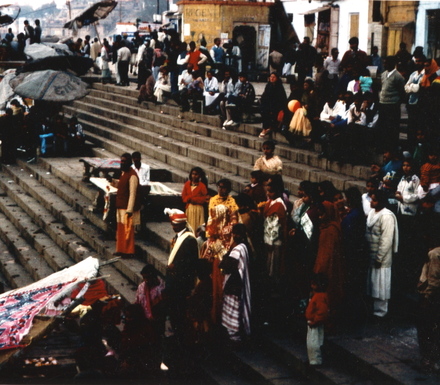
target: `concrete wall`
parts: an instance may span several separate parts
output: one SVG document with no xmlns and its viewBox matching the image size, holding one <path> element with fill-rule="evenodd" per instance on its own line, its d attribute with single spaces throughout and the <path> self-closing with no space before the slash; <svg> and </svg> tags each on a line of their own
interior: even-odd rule
<svg viewBox="0 0 440 385">
<path fill-rule="evenodd" d="M 417 16 L 416 23 L 415 46 L 420 46 L 424 47 L 424 52 L 426 56 L 428 54 L 427 49 L 428 26 L 426 16 L 427 10 L 440 9 L 440 1 L 420 1 Z"/>
<path fill-rule="evenodd" d="M 359 31 L 358 35 L 359 41 L 359 48 L 365 51 L 369 51 L 369 34 L 368 27 L 369 5 L 369 0 L 347 0 L 335 2 L 339 7 L 339 19 L 338 40 L 337 47 L 342 55 L 349 47 L 348 40 L 350 39 L 351 15 L 359 14 Z M 317 24 L 312 29 L 304 27 L 304 17 L 303 13 L 323 7 L 326 3 L 314 0 L 310 2 L 307 0 L 284 0 L 283 3 L 287 13 L 293 14 L 293 25 L 298 36 L 301 41 L 304 36 L 312 34 L 315 39 L 317 35 Z M 316 14 L 316 23 L 318 20 L 318 14 Z"/>
<path fill-rule="evenodd" d="M 269 23 L 269 8 L 272 4 L 271 3 L 234 1 L 184 1 L 177 2 L 179 10 L 182 14 L 182 24 L 183 40 L 188 42 L 192 40 L 198 42 L 203 35 L 208 44 L 208 48 L 212 46 L 214 38 L 219 37 L 223 34 L 227 34 L 227 38 L 232 38 L 232 33 L 235 25 L 256 25 Z"/>
</svg>

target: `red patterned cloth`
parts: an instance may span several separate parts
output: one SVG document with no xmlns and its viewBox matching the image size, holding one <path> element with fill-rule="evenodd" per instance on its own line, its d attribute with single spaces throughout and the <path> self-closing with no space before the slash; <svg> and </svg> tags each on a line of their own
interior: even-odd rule
<svg viewBox="0 0 440 385">
<path fill-rule="evenodd" d="M 29 291 L 18 292 L 14 291 L 9 295 L 3 296 L 0 300 L 0 350 L 22 347 L 21 341 L 24 336 L 27 335 L 32 326 L 33 319 L 45 306 L 54 296 L 58 295 L 62 289 L 72 282 L 70 282 L 37 288 Z"/>
</svg>

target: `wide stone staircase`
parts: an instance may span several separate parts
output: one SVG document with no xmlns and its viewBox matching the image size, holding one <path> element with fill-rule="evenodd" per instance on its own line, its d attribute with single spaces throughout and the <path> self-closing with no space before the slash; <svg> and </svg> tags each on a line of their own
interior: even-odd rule
<svg viewBox="0 0 440 385">
<path fill-rule="evenodd" d="M 147 223 L 147 240 L 137 239 L 136 258 L 119 260 L 111 264 L 115 247 L 110 224 L 92 209 L 97 191 L 94 185 L 83 181 L 83 165 L 78 158 L 39 158 L 34 165 L 21 160 L 15 165 L 3 165 L 0 177 L 0 278 L 7 288 L 21 287 L 92 255 L 102 260 L 101 274 L 109 276 L 106 280 L 110 293 L 119 293 L 126 303 L 134 302 L 136 286 L 141 282 L 140 272 L 145 263 L 152 264 L 164 275 L 169 251 L 169 241 L 173 235 L 171 227 L 166 221 L 151 221 Z M 215 191 L 215 182 L 225 177 L 232 180 L 234 192 L 240 192 L 248 182 L 254 161 L 261 155 L 262 140 L 258 138 L 259 125 L 243 124 L 233 131 L 221 130 L 218 117 L 187 113 L 181 116 L 177 107 L 172 105 L 137 104 L 137 92 L 132 89 L 94 83 L 88 96 L 63 108 L 66 118 L 75 115 L 84 127 L 93 157 L 117 158 L 124 152 L 140 151 L 144 161 L 161 175 L 168 175 L 168 183 L 180 190 L 192 167 L 199 166 L 206 170 L 211 191 Z M 438 379 L 421 373 L 418 368 L 418 349 L 412 324 L 406 318 L 387 325 L 359 325 L 355 332 L 342 333 L 327 338 L 325 346 L 325 364 L 321 367 L 310 367 L 307 363 L 304 324 L 277 316 L 275 308 L 270 323 L 257 328 L 249 344 L 238 350 L 225 350 L 213 345 L 193 360 L 197 362 L 197 371 L 190 383 L 211 384 L 290 384 L 327 383 L 331 384 L 438 383 Z M 281 135 L 275 133 L 276 153 L 283 159 L 283 174 L 287 188 L 295 195 L 302 179 L 314 181 L 331 180 L 339 190 L 355 185 L 362 190 L 370 171 L 364 166 L 343 165 L 320 158 L 315 151 L 292 148 Z"/>
</svg>

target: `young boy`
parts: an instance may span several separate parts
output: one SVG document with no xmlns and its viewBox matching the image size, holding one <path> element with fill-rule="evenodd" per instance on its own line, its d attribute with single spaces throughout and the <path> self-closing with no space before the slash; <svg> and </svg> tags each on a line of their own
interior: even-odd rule
<svg viewBox="0 0 440 385">
<path fill-rule="evenodd" d="M 371 210 L 370 201 L 371 203 L 371 197 L 374 192 L 377 191 L 378 187 L 379 187 L 379 183 L 378 179 L 374 178 L 371 178 L 367 180 L 366 187 L 367 192 L 362 195 L 362 203 L 365 215 L 366 216 L 368 216 L 368 214 Z"/>
<path fill-rule="evenodd" d="M 326 291 L 328 283 L 326 275 L 322 273 L 317 273 L 312 277 L 311 284 L 312 293 L 305 314 L 308 326 L 307 333 L 307 351 L 310 365 L 322 365 L 322 360 L 321 347 L 324 341 L 324 325 L 327 320 L 329 315 L 328 296 Z"/>
</svg>

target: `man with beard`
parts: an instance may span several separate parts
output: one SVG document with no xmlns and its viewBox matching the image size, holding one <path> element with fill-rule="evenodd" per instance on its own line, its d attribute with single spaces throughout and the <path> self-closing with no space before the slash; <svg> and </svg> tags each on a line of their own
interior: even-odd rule
<svg viewBox="0 0 440 385">
<path fill-rule="evenodd" d="M 128 153 L 124 153 L 121 157 L 121 175 L 120 180 L 109 178 L 109 180 L 113 186 L 118 188 L 116 199 L 116 218 L 117 222 L 116 243 L 116 250 L 115 254 L 127 258 L 133 257 L 135 253 L 135 225 L 140 225 L 140 217 L 141 199 L 139 191 L 139 179 L 135 170 L 131 168 L 132 164 L 132 156 Z"/>
</svg>

